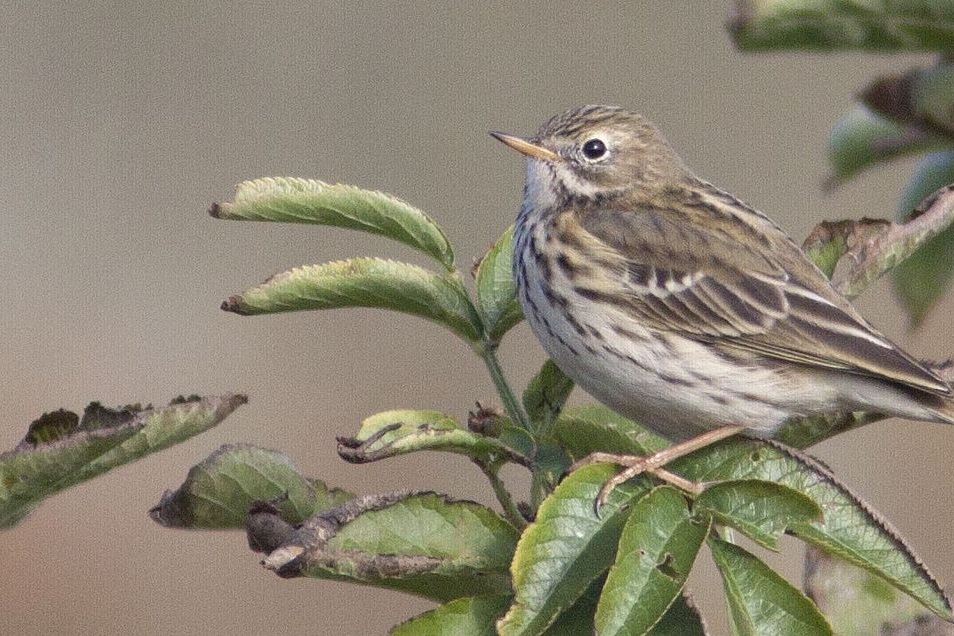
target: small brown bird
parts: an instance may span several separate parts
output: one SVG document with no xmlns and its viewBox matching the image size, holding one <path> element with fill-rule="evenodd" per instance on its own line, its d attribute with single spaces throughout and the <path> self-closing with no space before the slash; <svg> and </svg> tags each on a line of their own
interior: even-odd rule
<svg viewBox="0 0 954 636">
<path fill-rule="evenodd" d="M 628 467 L 605 486 L 599 502 L 621 481 L 739 431 L 768 438 L 791 418 L 862 410 L 920 420 L 954 423 L 954 392 L 942 377 L 889 341 L 863 318 L 781 229 L 763 214 L 693 174 L 652 124 L 636 113 L 600 105 L 582 107 L 550 119 L 534 137 L 523 138 L 496 132 L 493 136 L 529 158 L 524 201 L 515 228 L 514 272 L 524 312 L 532 329 L 554 361 L 574 381 L 602 403 L 679 444 L 649 458 L 596 454 L 593 461 L 610 461 Z"/>
</svg>

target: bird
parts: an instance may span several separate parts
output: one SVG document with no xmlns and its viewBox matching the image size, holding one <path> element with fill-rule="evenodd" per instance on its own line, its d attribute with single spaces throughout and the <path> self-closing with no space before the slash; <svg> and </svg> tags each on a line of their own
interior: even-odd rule
<svg viewBox="0 0 954 636">
<path fill-rule="evenodd" d="M 769 439 L 787 420 L 857 411 L 954 424 L 954 390 L 938 370 L 908 354 L 867 322 L 783 230 L 764 214 L 694 174 L 652 123 L 636 112 L 613 106 L 587 105 L 550 118 L 533 137 L 491 132 L 494 137 L 527 158 L 527 173 L 523 202 L 515 224 L 513 267 L 519 301 L 533 333 L 559 369 L 597 400 L 673 442 L 672 446 L 648 457 L 595 453 L 577 464 L 612 462 L 624 468 L 600 490 L 596 511 L 616 486 L 644 471 L 676 478 L 662 469 L 669 461 L 736 434 Z"/>
</svg>

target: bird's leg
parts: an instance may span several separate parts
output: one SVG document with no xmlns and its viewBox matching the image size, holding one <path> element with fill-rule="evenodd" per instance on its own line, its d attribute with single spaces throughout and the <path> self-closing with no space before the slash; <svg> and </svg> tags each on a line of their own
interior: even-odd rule
<svg viewBox="0 0 954 636">
<path fill-rule="evenodd" d="M 622 471 L 607 481 L 601 489 L 595 503 L 597 512 L 606 501 L 611 492 L 619 485 L 644 472 L 648 472 L 688 492 L 698 492 L 699 488 L 697 484 L 662 469 L 669 462 L 743 431 L 744 427 L 736 425 L 728 425 L 707 432 L 669 447 L 647 457 L 599 452 L 593 453 L 573 464 L 570 469 L 571 471 L 593 463 L 612 463 L 626 467 Z"/>
</svg>

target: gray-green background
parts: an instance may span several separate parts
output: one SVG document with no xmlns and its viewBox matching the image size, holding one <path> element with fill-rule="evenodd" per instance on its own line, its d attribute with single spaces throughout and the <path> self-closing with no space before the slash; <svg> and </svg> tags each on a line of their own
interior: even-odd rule
<svg viewBox="0 0 954 636">
<path fill-rule="evenodd" d="M 240 180 L 269 175 L 310 176 L 394 192 L 432 214 L 447 229 L 465 269 L 511 222 L 521 197 L 524 163 L 485 134 L 492 129 L 531 133 L 547 116 L 582 102 L 608 102 L 640 110 L 658 123 L 695 171 L 768 212 L 799 240 L 822 218 L 892 215 L 911 162 L 876 169 L 831 195 L 822 194 L 827 131 L 871 76 L 929 60 L 926 56 L 739 54 L 722 28 L 730 3 L 273 3 L 4 3 L 0 8 L 0 293 L 0 403 L 4 411 L 0 448 L 15 446 L 31 418 L 61 406 L 79 410 L 88 400 L 162 402 L 181 392 L 248 391 L 252 402 L 211 433 L 54 498 L 14 530 L 0 534 L 0 619 L 4 633 L 379 633 L 431 604 L 392 592 L 307 580 L 284 581 L 261 569 L 240 533 L 164 531 L 145 515 L 165 488 L 177 486 L 189 467 L 224 442 L 249 442 L 286 450 L 306 472 L 362 493 L 420 486 L 491 503 L 483 478 L 467 460 L 430 453 L 368 466 L 347 466 L 335 454 L 334 437 L 354 432 L 363 416 L 394 407 L 435 407 L 463 417 L 476 399 L 490 400 L 493 387 L 469 351 L 445 331 L 406 316 L 361 310 L 244 319 L 218 311 L 221 299 L 290 266 L 364 254 L 417 257 L 382 239 L 332 229 L 214 221 L 204 213 L 210 201 L 227 198 Z M 950 548 L 953 429 L 891 420 L 825 443 L 814 452 L 898 526 L 943 582 L 954 585 L 954 552 Z M 884 283 L 859 301 L 865 315 L 916 354 L 938 358 L 954 352 L 949 297 L 918 333 L 911 333 Z M 507 338 L 502 357 L 512 376 L 523 383 L 544 357 L 524 325 Z M 723 611 L 721 585 L 706 556 L 690 586 L 709 615 Z M 771 561 L 800 578 L 801 548 L 786 542 L 784 555 Z"/>
</svg>

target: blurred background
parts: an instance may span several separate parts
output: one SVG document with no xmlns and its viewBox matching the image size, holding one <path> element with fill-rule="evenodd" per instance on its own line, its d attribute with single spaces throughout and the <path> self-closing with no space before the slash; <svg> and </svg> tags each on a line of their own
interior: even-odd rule
<svg viewBox="0 0 954 636">
<path fill-rule="evenodd" d="M 548 116 L 580 103 L 603 102 L 634 108 L 654 120 L 696 172 L 767 212 L 800 241 L 823 218 L 891 216 L 915 160 L 879 167 L 831 194 L 823 194 L 827 131 L 872 76 L 931 60 L 927 56 L 807 53 L 741 55 L 726 35 L 727 3 L 631 3 L 627 7 L 571 2 L 469 3 L 203 2 L 5 3 L 0 9 L 0 215 L 0 289 L 5 300 L 0 319 L 0 403 L 4 411 L 0 448 L 13 448 L 32 419 L 59 406 L 79 410 L 89 401 L 163 403 L 180 393 L 248 392 L 252 400 L 215 430 L 47 501 L 19 527 L 0 534 L 2 629 L 5 633 L 287 634 L 375 634 L 433 605 L 402 594 L 317 580 L 283 580 L 262 569 L 241 533 L 172 531 L 157 526 L 145 512 L 195 464 L 224 442 L 246 442 L 285 450 L 305 472 L 359 493 L 426 487 L 493 504 L 484 480 L 466 459 L 427 453 L 356 467 L 337 458 L 334 436 L 354 433 L 361 419 L 380 410 L 403 407 L 440 409 L 462 418 L 477 399 L 492 402 L 493 387 L 479 361 L 451 333 L 413 318 L 368 309 L 244 318 L 219 311 L 220 300 L 290 266 L 374 253 L 423 263 L 414 253 L 384 239 L 328 228 L 215 221 L 205 214 L 210 201 L 227 199 L 242 179 L 278 175 L 314 177 L 392 192 L 425 210 L 446 228 L 464 269 L 510 224 L 520 203 L 525 164 L 485 133 L 492 129 L 531 133 Z M 898 527 L 943 583 L 954 584 L 950 496 L 954 429 L 891 420 L 830 440 L 812 451 Z M 885 282 L 858 301 L 872 322 L 917 355 L 943 357 L 954 352 L 950 297 L 913 333 Z M 530 377 L 545 358 L 524 324 L 505 340 L 502 361 L 518 385 Z M 689 585 L 716 633 L 723 632 L 721 582 L 706 555 Z M 773 562 L 798 581 L 802 548 L 791 541 Z"/>
</svg>

